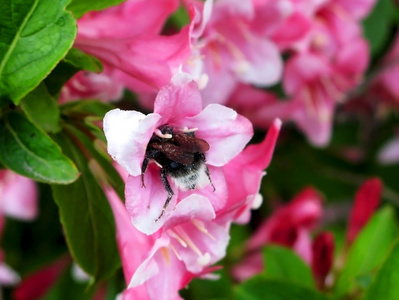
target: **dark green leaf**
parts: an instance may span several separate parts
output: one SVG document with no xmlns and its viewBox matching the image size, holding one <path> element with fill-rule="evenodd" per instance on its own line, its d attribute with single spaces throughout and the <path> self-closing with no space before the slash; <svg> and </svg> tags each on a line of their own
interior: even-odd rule
<svg viewBox="0 0 399 300">
<path fill-rule="evenodd" d="M 94 277 L 96 281 L 107 278 L 115 272 L 120 266 L 120 261 L 116 244 L 114 219 L 107 199 L 102 188 L 93 175 L 88 165 L 88 160 L 77 146 L 65 135 L 59 135 L 55 138 L 67 155 L 71 157 L 76 163 L 81 173 L 80 178 L 72 184 L 67 186 L 55 185 L 52 186 L 54 198 L 59 208 L 61 220 L 71 255 L 84 271 Z"/>
<path fill-rule="evenodd" d="M 81 70 L 86 70 L 92 72 L 98 73 L 102 71 L 102 66 L 101 62 L 94 57 L 83 52 L 75 48 L 71 48 L 63 60 L 62 59 L 59 63 L 45 80 L 45 83 L 51 95 L 57 97 L 61 89 L 68 80 L 76 73 Z"/>
<path fill-rule="evenodd" d="M 66 184 L 73 182 L 78 177 L 79 173 L 75 166 L 67 157 L 63 155 L 58 145 L 47 135 L 43 131 L 36 127 L 23 116 L 15 112 L 8 112 L 0 122 L 0 159 L 5 166 L 15 172 L 38 181 L 47 183 Z"/>
<path fill-rule="evenodd" d="M 263 274 L 266 278 L 275 279 L 282 279 L 306 286 L 310 288 L 315 288 L 313 277 L 310 269 L 300 257 L 296 255 L 293 251 L 287 248 L 273 245 L 271 245 L 264 248 L 263 253 L 265 268 Z"/>
<path fill-rule="evenodd" d="M 360 288 L 358 278 L 361 278 L 368 274 L 381 263 L 387 253 L 390 246 L 398 235 L 398 229 L 396 224 L 394 212 L 392 208 L 387 206 L 378 211 L 369 222 L 365 228 L 361 232 L 350 249 L 346 261 L 345 265 L 336 283 L 334 291 L 335 295 L 339 298 L 357 288 Z"/>
<path fill-rule="evenodd" d="M 96 73 L 100 73 L 103 69 L 101 62 L 96 58 L 93 56 L 87 54 L 80 50 L 76 48 L 71 48 L 63 60 L 64 61 L 70 64 L 81 70 L 85 70 Z"/>
<path fill-rule="evenodd" d="M 262 276 L 256 276 L 251 279 L 243 283 L 236 288 L 236 299 L 241 300 L 325 300 L 330 299 L 314 290 L 308 288 L 301 285 L 297 285 L 293 283 L 276 280 L 267 279 Z"/>
<path fill-rule="evenodd" d="M 51 97 L 46 88 L 44 84 L 40 84 L 37 88 L 24 97 L 21 102 L 21 106 L 27 116 L 34 124 L 42 129 L 47 132 L 54 133 L 58 132 L 61 129 L 60 124 L 60 111 L 55 99 Z"/>
<path fill-rule="evenodd" d="M 78 0 L 72 0 L 70 4 L 68 5 L 67 9 L 71 11 L 74 15 L 76 18 L 80 18 L 81 16 L 87 12 L 92 11 L 98 11 L 104 9 L 108 7 L 117 5 L 125 1 L 126 0 L 84 0 L 86 1 Z"/>
<path fill-rule="evenodd" d="M 366 292 L 363 300 L 395 300 L 399 299 L 399 288 L 398 284 L 399 280 L 399 240 L 397 240 L 393 247 L 383 264 L 377 273 L 374 281 Z"/>
<path fill-rule="evenodd" d="M 397 9 L 395 7 L 394 1 L 376 1 L 376 4 L 373 10 L 368 17 L 364 20 L 363 24 L 365 37 L 367 38 L 370 44 L 371 52 L 373 56 L 380 53 L 388 44 L 392 36 L 392 29 L 394 21 L 394 14 Z"/>
<path fill-rule="evenodd" d="M 76 34 L 76 22 L 70 13 L 66 12 L 64 8 L 66 4 L 69 0 L 54 1 L 50 0 L 32 0 L 28 1 L 18 0 L 11 0 L 9 1 L 2 1 L 0 8 L 2 15 L 0 19 L 1 34 L 0 41 L 0 98 L 9 98 L 16 104 L 45 78 L 67 52 L 72 45 Z"/>
<path fill-rule="evenodd" d="M 106 176 L 105 182 L 109 183 L 114 189 L 117 193 L 121 199 L 124 199 L 124 186 L 125 184 L 121 177 L 112 164 L 112 160 L 107 153 L 102 153 L 96 145 L 96 140 L 92 140 L 82 132 L 71 126 L 67 126 L 67 130 L 71 132 L 74 136 L 79 141 L 95 160 L 99 166 L 103 170 L 98 170 L 96 173 L 97 176 Z M 105 134 L 102 132 L 103 136 Z"/>
<path fill-rule="evenodd" d="M 188 288 L 180 291 L 180 293 L 184 299 L 201 300 L 205 299 L 210 300 L 233 299 L 233 284 L 226 270 L 222 269 L 215 272 L 215 275 L 220 276 L 217 280 L 193 279 L 189 284 Z"/>
</svg>

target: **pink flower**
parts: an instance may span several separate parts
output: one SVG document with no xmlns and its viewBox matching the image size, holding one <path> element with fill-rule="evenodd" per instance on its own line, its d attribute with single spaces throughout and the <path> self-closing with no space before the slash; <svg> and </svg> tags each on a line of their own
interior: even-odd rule
<svg viewBox="0 0 399 300">
<path fill-rule="evenodd" d="M 358 190 L 355 196 L 354 204 L 351 213 L 347 233 L 347 243 L 351 244 L 361 230 L 367 223 L 377 208 L 379 204 L 383 186 L 382 181 L 378 178 L 370 178 L 362 184 L 362 185 Z"/>
<path fill-rule="evenodd" d="M 209 200 L 202 196 L 194 194 L 180 201 L 161 230 L 150 236 L 142 233 L 135 228 L 130 221 L 130 217 L 126 209 L 113 191 L 107 191 L 108 197 L 115 216 L 117 231 L 117 239 L 126 281 L 128 288 L 122 295 L 122 299 L 128 300 L 133 299 L 181 299 L 177 291 L 186 286 L 193 277 L 203 276 L 214 269 L 208 267 L 225 256 L 225 251 L 229 239 L 228 235 L 229 223 L 223 224 L 216 222 L 213 208 Z"/>
<path fill-rule="evenodd" d="M 263 269 L 262 256 L 260 250 L 266 244 L 271 243 L 275 243 L 292 248 L 296 252 L 303 258 L 305 262 L 310 263 L 312 259 L 312 252 L 310 235 L 310 231 L 315 227 L 321 216 L 322 211 L 321 202 L 321 197 L 315 189 L 311 188 L 307 188 L 299 194 L 287 205 L 279 209 L 268 219 L 263 222 L 247 243 L 245 248 L 248 254 L 240 264 L 236 266 L 233 272 L 235 277 L 239 280 L 244 280 L 249 277 L 261 272 Z"/>
<path fill-rule="evenodd" d="M 4 257 L 3 253 L 0 248 L 0 294 L 1 292 L 1 287 L 6 286 L 11 286 L 16 285 L 19 281 L 20 279 L 17 273 L 13 270 L 5 263 L 4 262 Z"/>
<path fill-rule="evenodd" d="M 4 215 L 18 219 L 25 220 L 31 220 L 35 218 L 37 214 L 37 188 L 35 182 L 27 178 L 6 169 L 0 170 L 0 218 Z"/>
<path fill-rule="evenodd" d="M 272 124 L 265 139 L 259 144 L 250 145 L 244 149 L 241 153 L 234 158 L 223 168 L 225 175 L 229 196 L 225 207 L 217 213 L 222 217 L 234 220 L 234 222 L 243 224 L 249 222 L 251 209 L 257 209 L 262 203 L 262 197 L 259 193 L 262 178 L 266 174 L 265 170 L 269 165 L 271 161 L 273 153 L 282 123 L 278 118 Z"/>
<path fill-rule="evenodd" d="M 178 6 L 178 0 L 131 0 L 100 12 L 91 12 L 82 17 L 78 22 L 78 35 L 74 45 L 85 52 L 94 55 L 109 66 L 116 69 L 119 75 L 113 75 L 119 80 L 131 87 L 136 87 L 141 90 L 154 91 L 168 82 L 181 63 L 185 61 L 190 54 L 189 28 L 185 27 L 177 35 L 165 36 L 159 34 L 165 21 Z"/>
<path fill-rule="evenodd" d="M 74 75 L 63 87 L 60 94 L 60 102 L 62 103 L 75 100 L 86 99 L 98 99 L 104 101 L 114 101 L 119 100 L 122 96 L 124 86 L 119 81 L 114 78 L 115 76 L 116 70 L 104 65 L 104 69 L 103 72 L 99 74 L 91 72 L 81 71 Z"/>
<path fill-rule="evenodd" d="M 271 92 L 256 88 L 252 86 L 244 84 L 238 84 L 232 95 L 227 101 L 226 105 L 232 108 L 250 120 L 255 127 L 265 129 L 269 128 L 276 118 L 277 117 L 283 121 L 290 120 L 295 110 L 294 104 L 290 101 L 280 101 L 277 96 Z"/>
<path fill-rule="evenodd" d="M 185 191 L 187 183 L 175 180 L 171 184 L 171 189 L 175 195 L 166 210 L 166 216 L 172 211 L 176 204 L 176 199 L 182 199 L 197 191 L 201 190 L 201 194 L 206 193 L 215 206 L 227 196 L 223 187 L 225 181 L 221 168 L 242 151 L 252 135 L 252 127 L 249 121 L 231 109 L 217 104 L 211 104 L 203 109 L 201 97 L 196 84 L 187 74 L 179 73 L 172 78 L 171 82 L 162 88 L 157 96 L 154 107 L 154 113 L 146 115 L 136 111 L 123 111 L 116 109 L 107 113 L 104 119 L 104 130 L 108 143 L 108 151 L 111 155 L 130 175 L 125 188 L 126 204 L 135 226 L 140 230 L 148 234 L 153 233 L 163 226 L 166 217 L 154 222 L 162 211 L 163 206 L 168 195 L 159 175 L 159 167 L 150 164 L 144 178 L 145 187 L 142 187 L 141 174 L 148 144 L 153 136 L 156 139 L 167 139 L 173 137 L 169 131 L 178 131 L 184 134 L 195 132 L 195 138 L 203 140 L 200 145 L 206 158 L 206 166 L 200 165 L 198 173 L 199 177 L 193 185 L 199 187 L 192 191 Z M 206 167 L 210 170 L 211 176 L 206 176 Z M 210 177 L 214 185 L 215 191 L 210 183 Z"/>
<path fill-rule="evenodd" d="M 390 139 L 382 148 L 379 152 L 378 155 L 378 161 L 382 164 L 394 164 L 399 162 L 399 138 L 398 133 L 394 138 Z"/>
<path fill-rule="evenodd" d="M 256 10 L 250 1 L 240 1 L 231 0 L 227 1 L 219 1 L 214 4 L 211 15 L 206 21 L 203 32 L 197 42 L 193 42 L 194 47 L 199 48 L 197 56 L 203 58 L 201 62 L 195 61 L 202 66 L 201 76 L 208 78 L 205 84 L 201 84 L 203 97 L 207 103 L 225 103 L 238 82 L 267 86 L 274 84 L 280 79 L 282 70 L 282 61 L 276 45 L 266 36 L 262 36 L 253 31 Z M 207 1 L 204 6 L 210 5 L 211 1 Z"/>
</svg>

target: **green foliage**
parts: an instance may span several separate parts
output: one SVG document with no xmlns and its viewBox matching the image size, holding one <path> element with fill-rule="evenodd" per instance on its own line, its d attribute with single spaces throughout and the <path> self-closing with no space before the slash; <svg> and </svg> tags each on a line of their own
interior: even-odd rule
<svg viewBox="0 0 399 300">
<path fill-rule="evenodd" d="M 345 265 L 340 273 L 334 289 L 334 294 L 339 298 L 346 294 L 355 292 L 362 286 L 362 277 L 372 272 L 382 262 L 392 243 L 399 234 L 395 218 L 394 210 L 391 207 L 387 206 L 377 212 L 358 236 L 349 250 Z"/>
<path fill-rule="evenodd" d="M 11 1 L 2 1 L 0 8 L 1 13 L 0 24 L 1 29 L 0 46 L 0 98 L 11 99 L 15 104 L 19 103 L 21 99 L 38 85 L 64 56 L 72 45 L 76 34 L 76 22 L 70 13 L 66 12 L 64 8 L 68 0 L 53 1 L 51 0 L 13 0 Z"/>
<path fill-rule="evenodd" d="M 181 296 L 185 299 L 201 300 L 205 299 L 210 300 L 223 300 L 234 299 L 233 284 L 228 272 L 224 269 L 214 272 L 219 277 L 215 280 L 211 280 L 197 279 L 192 280 L 189 284 L 188 289 L 180 291 Z"/>
<path fill-rule="evenodd" d="M 366 292 L 363 300 L 394 300 L 399 299 L 399 288 L 398 284 L 399 280 L 399 240 L 397 239 L 395 243 L 375 277 L 375 279 L 369 288 Z"/>
<path fill-rule="evenodd" d="M 68 80 L 76 73 L 81 70 L 86 70 L 91 72 L 100 73 L 102 70 L 102 66 L 101 62 L 94 57 L 90 55 L 84 53 L 78 49 L 72 47 L 67 54 L 57 65 L 50 74 L 44 81 L 49 91 L 52 96 L 57 97 L 61 89 Z"/>
<path fill-rule="evenodd" d="M 265 278 L 274 279 L 279 279 L 287 281 L 291 281 L 294 283 L 305 286 L 309 288 L 315 288 L 315 285 L 311 271 L 308 265 L 296 254 L 291 250 L 287 248 L 279 246 L 274 245 L 270 245 L 265 247 L 263 251 L 263 255 L 265 267 L 263 274 Z"/>
<path fill-rule="evenodd" d="M 371 50 L 371 54 L 374 56 L 381 53 L 382 51 L 386 49 L 391 39 L 392 32 L 394 31 L 395 20 L 399 13 L 395 7 L 394 1 L 376 1 L 375 7 L 369 16 L 363 21 L 364 35 L 368 40 L 370 44 Z"/>
<path fill-rule="evenodd" d="M 49 94 L 44 84 L 40 84 L 37 88 L 24 97 L 21 102 L 21 107 L 31 122 L 43 130 L 50 133 L 56 133 L 61 130 L 60 121 L 60 111 L 55 99 Z"/>
<path fill-rule="evenodd" d="M 70 159 L 63 155 L 58 145 L 44 132 L 33 124 L 22 115 L 16 112 L 11 111 L 4 116 L 0 121 L 0 159 L 3 165 L 17 173 L 41 182 L 60 184 L 67 184 L 73 182 L 79 175 L 78 171 Z"/>
<path fill-rule="evenodd" d="M 236 290 L 236 299 L 239 300 L 310 300 L 327 300 L 329 298 L 312 289 L 294 283 L 282 281 L 283 280 L 268 279 L 263 276 L 255 276 L 237 287 Z"/>
<path fill-rule="evenodd" d="M 84 14 L 87 12 L 92 11 L 96 11 L 104 9 L 111 6 L 117 5 L 125 1 L 126 0 L 83 0 L 85 1 L 79 0 L 71 0 L 70 4 L 66 8 L 71 11 L 76 18 L 78 19 Z"/>
<path fill-rule="evenodd" d="M 65 134 L 56 135 L 56 140 L 65 152 L 77 165 L 81 174 L 80 178 L 76 181 L 68 186 L 56 185 L 52 185 L 53 195 L 59 209 L 61 222 L 63 226 L 70 252 L 74 259 L 85 272 L 93 277 L 96 282 L 109 277 L 121 266 L 116 244 L 114 219 L 107 199 L 103 189 L 97 181 L 95 176 L 90 168 L 88 159 L 77 145 L 73 143 L 69 136 Z"/>
</svg>

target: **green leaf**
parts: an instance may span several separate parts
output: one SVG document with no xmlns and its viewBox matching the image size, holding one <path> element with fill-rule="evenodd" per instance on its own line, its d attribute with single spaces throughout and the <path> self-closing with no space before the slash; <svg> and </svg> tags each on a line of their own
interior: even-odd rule
<svg viewBox="0 0 399 300">
<path fill-rule="evenodd" d="M 66 12 L 64 8 L 68 0 L 52 1 L 54 0 L 11 0 L 9 1 L 2 1 L 0 8 L 2 15 L 0 19 L 1 34 L 0 41 L 0 98 L 10 98 L 16 105 L 27 94 L 37 86 L 50 72 L 67 52 L 72 45 L 77 32 L 76 22 L 70 13 Z"/>
<path fill-rule="evenodd" d="M 365 37 L 368 39 L 370 46 L 372 55 L 375 56 L 381 53 L 388 44 L 392 36 L 391 28 L 393 28 L 395 15 L 394 14 L 397 10 L 395 7 L 394 1 L 377 1 L 375 6 L 373 10 L 367 18 L 363 21 L 364 33 Z"/>
<path fill-rule="evenodd" d="M 72 65 L 81 70 L 85 70 L 96 73 L 100 73 L 103 69 L 102 63 L 96 58 L 94 56 L 90 55 L 87 54 L 80 50 L 76 48 L 71 48 L 63 60 L 64 61 Z"/>
<path fill-rule="evenodd" d="M 55 99 L 51 97 L 46 88 L 45 84 L 40 84 L 36 89 L 31 92 L 25 97 L 21 100 L 21 107 L 25 113 L 32 123 L 39 127 L 46 132 L 55 133 L 61 130 L 60 122 L 60 111 Z"/>
<path fill-rule="evenodd" d="M 81 16 L 87 12 L 92 11 L 98 11 L 104 9 L 108 7 L 117 5 L 125 1 L 126 0 L 84 0 L 86 1 L 78 0 L 72 0 L 68 6 L 67 9 L 71 11 L 74 15 L 76 18 L 80 18 Z"/>
<path fill-rule="evenodd" d="M 65 135 L 57 135 L 56 139 L 67 155 L 71 157 L 76 163 L 81 173 L 80 178 L 69 186 L 52 185 L 53 195 L 55 200 L 59 208 L 61 222 L 63 226 L 69 249 L 71 254 L 82 269 L 88 274 L 94 277 L 95 281 L 105 279 L 112 275 L 120 266 L 120 261 L 116 243 L 115 230 L 115 226 L 112 212 L 105 194 L 90 170 L 87 159 L 78 147 Z"/>
<path fill-rule="evenodd" d="M 310 269 L 300 257 L 291 250 L 287 248 L 279 246 L 271 245 L 264 248 L 263 252 L 263 256 L 265 265 L 265 269 L 262 274 L 267 278 L 274 279 L 282 279 L 294 282 L 310 288 L 315 288 L 314 280 Z"/>
<path fill-rule="evenodd" d="M 95 175 L 100 176 L 106 176 L 106 182 L 110 184 L 117 193 L 120 198 L 124 200 L 124 188 L 125 184 L 121 177 L 112 164 L 110 156 L 105 153 L 106 157 L 100 152 L 96 146 L 96 140 L 92 140 L 82 132 L 72 126 L 66 125 L 66 129 L 71 132 L 74 136 L 79 141 L 95 160 L 98 164 L 102 172 L 98 170 Z M 105 134 L 102 132 L 103 136 Z"/>
<path fill-rule="evenodd" d="M 365 228 L 361 232 L 349 250 L 345 265 L 336 283 L 334 290 L 334 294 L 339 298 L 357 288 L 360 288 L 358 280 L 373 271 L 382 261 L 386 255 L 390 246 L 398 235 L 398 229 L 396 224 L 394 211 L 391 207 L 387 206 L 378 211 L 369 222 Z"/>
<path fill-rule="evenodd" d="M 84 70 L 97 73 L 101 72 L 103 68 L 101 62 L 93 56 L 86 54 L 78 49 L 74 48 L 71 48 L 65 57 L 59 63 L 45 80 L 45 83 L 51 95 L 52 95 L 58 98 L 58 95 L 61 89 L 68 80 L 75 74 L 79 71 Z"/>
<path fill-rule="evenodd" d="M 264 278 L 264 277 L 260 275 L 254 277 L 243 283 L 236 288 L 236 299 L 241 300 L 325 300 L 329 298 L 321 294 L 315 290 L 310 289 L 301 285 L 294 284 L 294 283 L 271 279 Z"/>
<path fill-rule="evenodd" d="M 78 177 L 79 173 L 75 166 L 67 157 L 63 155 L 59 147 L 51 138 L 20 114 L 15 112 L 8 112 L 0 122 L 0 161 L 7 167 L 15 172 L 38 181 L 47 183 L 66 184 L 73 182 Z"/>
<path fill-rule="evenodd" d="M 374 281 L 366 292 L 363 300 L 395 300 L 399 299 L 399 288 L 398 284 L 399 280 L 399 240 L 397 239 L 392 249 L 379 270 L 376 276 Z"/>
<path fill-rule="evenodd" d="M 180 295 L 181 295 L 183 299 L 200 300 L 206 299 L 209 300 L 233 299 L 233 284 L 229 275 L 225 268 L 212 273 L 220 277 L 216 280 L 205 280 L 202 278 L 194 278 L 189 284 L 187 288 L 180 291 Z"/>
</svg>

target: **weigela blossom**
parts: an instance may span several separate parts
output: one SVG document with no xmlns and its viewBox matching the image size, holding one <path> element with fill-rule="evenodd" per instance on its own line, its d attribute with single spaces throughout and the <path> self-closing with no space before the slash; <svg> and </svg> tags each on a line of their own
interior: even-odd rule
<svg viewBox="0 0 399 300">
<path fill-rule="evenodd" d="M 62 104 L 69 101 L 84 99 L 98 99 L 105 102 L 118 100 L 122 97 L 124 86 L 122 83 L 115 78 L 117 70 L 109 67 L 104 63 L 104 70 L 99 74 L 85 71 L 81 71 L 74 75 L 62 88 L 59 99 Z"/>
<path fill-rule="evenodd" d="M 192 59 L 192 63 L 202 65 L 201 76 L 205 75 L 208 80 L 201 92 L 206 103 L 220 103 L 224 104 L 234 89 L 236 84 L 240 82 L 264 86 L 269 86 L 276 83 L 281 78 L 282 70 L 282 61 L 277 47 L 268 36 L 260 34 L 252 29 L 260 27 L 259 19 L 256 14 L 259 11 L 251 1 L 243 1 L 230 0 L 226 1 L 218 1 L 213 5 L 212 12 L 206 19 L 202 33 L 198 35 L 197 40 L 192 42 L 194 50 L 192 57 L 197 56 L 197 59 Z M 204 15 L 210 5 L 211 1 L 207 1 L 204 6 Z"/>
<path fill-rule="evenodd" d="M 160 34 L 165 21 L 178 6 L 178 0 L 131 0 L 99 12 L 90 12 L 78 20 L 78 33 L 74 46 L 87 53 L 95 56 L 110 67 L 115 68 L 117 74 L 113 74 L 113 78 L 135 90 L 155 91 L 168 82 L 172 76 L 177 70 L 180 64 L 184 62 L 190 54 L 189 27 L 184 27 L 179 33 L 167 36 Z"/>
<path fill-rule="evenodd" d="M 250 210 L 259 206 L 261 202 L 259 191 L 260 184 L 265 168 L 269 165 L 282 121 L 276 120 L 262 143 L 244 148 L 252 135 L 252 126 L 246 119 L 238 115 L 232 110 L 218 104 L 211 104 L 203 108 L 200 94 L 196 83 L 187 74 L 181 73 L 174 76 L 169 84 L 162 88 L 157 96 L 154 107 L 154 113 L 146 115 L 133 111 L 122 111 L 118 109 L 108 112 L 104 119 L 104 129 L 108 142 L 108 151 L 121 166 L 128 172 L 125 190 L 126 209 L 112 190 L 107 192 L 115 216 L 117 228 L 117 238 L 128 289 L 122 295 L 122 299 L 180 299 L 177 291 L 186 286 L 193 277 L 204 277 L 216 268 L 211 266 L 224 257 L 228 243 L 230 226 L 233 222 L 248 223 Z M 209 143 L 209 150 L 205 152 L 206 164 L 210 171 L 212 184 L 192 190 L 181 190 L 171 181 L 174 193 L 172 200 L 161 218 L 154 222 L 162 210 L 167 194 L 160 177 L 160 167 L 155 164 L 150 164 L 144 175 L 144 188 L 141 179 L 142 165 L 148 143 L 153 135 L 165 135 L 156 130 L 165 123 L 176 128 L 195 128 L 195 136 Z"/>
<path fill-rule="evenodd" d="M 383 145 L 378 154 L 378 161 L 382 164 L 394 164 L 399 162 L 399 134 L 398 132 L 395 136 Z"/>
<path fill-rule="evenodd" d="M 310 235 L 311 230 L 314 229 L 320 219 L 322 212 L 322 207 L 321 205 L 322 199 L 318 192 L 312 188 L 306 188 L 300 193 L 288 204 L 279 209 L 269 218 L 263 222 L 247 243 L 245 247 L 248 254 L 239 265 L 236 266 L 233 272 L 235 277 L 239 280 L 243 280 L 261 272 L 263 268 L 261 248 L 268 243 L 276 243 L 291 248 L 301 256 L 305 262 L 310 263 L 312 259 L 312 245 Z"/>
<path fill-rule="evenodd" d="M 195 137 L 204 140 L 209 146 L 209 150 L 205 152 L 206 162 L 215 191 L 209 181 L 201 190 L 201 194 L 206 193 L 215 208 L 227 198 L 222 168 L 220 168 L 241 152 L 252 136 L 252 125 L 247 119 L 237 114 L 234 110 L 218 104 L 211 104 L 203 108 L 201 96 L 197 85 L 188 74 L 180 73 L 172 78 L 171 82 L 162 88 L 157 95 L 154 107 L 154 112 L 146 115 L 136 111 L 124 111 L 117 109 L 108 112 L 104 119 L 104 130 L 108 143 L 108 153 L 130 174 L 125 188 L 126 204 L 133 221 L 139 230 L 149 234 L 154 233 L 163 225 L 166 219 L 162 218 L 154 223 L 161 211 L 167 197 L 167 193 L 159 175 L 159 168 L 151 163 L 144 177 L 144 187 L 142 187 L 142 167 L 148 144 L 153 135 L 163 136 L 159 129 L 163 125 L 167 124 L 174 128 L 188 132 L 195 132 Z M 171 188 L 175 194 L 166 210 L 167 215 L 176 205 L 176 199 L 189 196 L 192 191 L 186 191 L 176 188 L 176 184 L 171 181 Z M 185 196 L 178 196 L 181 192 Z"/>
<path fill-rule="evenodd" d="M 326 145 L 330 139 L 332 121 L 335 107 L 339 101 L 343 101 L 345 94 L 359 84 L 366 69 L 369 59 L 369 52 L 367 43 L 362 36 L 359 23 L 360 17 L 364 17 L 371 7 L 373 1 L 367 1 L 369 5 L 365 7 L 359 3 L 347 5 L 342 1 L 331 0 L 326 2 L 316 10 L 312 20 L 311 28 L 303 41 L 295 45 L 296 54 L 289 59 L 285 67 L 283 82 L 285 91 L 291 98 L 294 106 L 292 118 L 305 133 L 313 144 L 320 146 Z"/>
<path fill-rule="evenodd" d="M 123 292 L 122 299 L 128 300 L 133 299 L 181 299 L 177 291 L 186 286 L 193 277 L 205 275 L 213 270 L 209 266 L 224 256 L 228 241 L 228 227 L 220 225 L 216 222 L 208 222 L 215 217 L 212 207 L 207 199 L 198 195 L 193 195 L 180 202 L 169 221 L 159 233 L 149 236 L 137 230 L 130 221 L 130 217 L 126 209 L 113 191 L 107 191 L 108 197 L 115 216 L 117 231 L 117 240 L 126 282 L 128 286 L 127 290 Z M 192 204 L 201 204 L 202 206 L 188 215 L 186 214 Z"/>
</svg>

